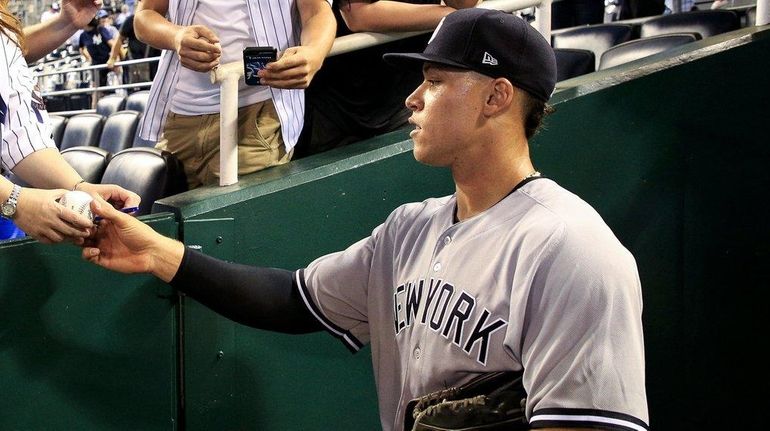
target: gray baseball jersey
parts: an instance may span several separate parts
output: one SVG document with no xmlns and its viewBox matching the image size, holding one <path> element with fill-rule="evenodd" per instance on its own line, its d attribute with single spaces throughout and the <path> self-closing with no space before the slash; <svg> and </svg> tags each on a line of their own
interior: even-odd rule
<svg viewBox="0 0 770 431">
<path fill-rule="evenodd" d="M 464 383 L 483 372 L 524 369 L 523 383 L 528 395 L 526 410 L 531 427 L 565 426 L 569 427 L 614 425 L 613 429 L 646 430 L 648 421 L 645 389 L 641 287 L 634 259 L 590 205 L 550 180 L 542 178 L 527 183 L 484 213 L 454 224 L 455 196 L 402 205 L 367 237 L 345 250 L 319 258 L 295 275 L 308 308 L 328 329 L 354 351 L 370 342 L 383 430 L 402 430 L 406 404 L 412 399 L 443 388 Z"/>
</svg>

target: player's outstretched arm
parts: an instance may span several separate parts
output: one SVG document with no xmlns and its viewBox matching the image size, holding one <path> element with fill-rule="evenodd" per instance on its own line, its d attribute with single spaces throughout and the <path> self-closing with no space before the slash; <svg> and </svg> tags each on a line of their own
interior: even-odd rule
<svg viewBox="0 0 770 431">
<path fill-rule="evenodd" d="M 82 253 L 83 258 L 102 267 L 122 273 L 150 273 L 168 283 L 177 272 L 184 253 L 184 245 L 174 240 L 161 235 L 139 220 L 114 208 L 104 200 L 97 196 L 92 203 L 91 207 L 94 214 L 103 218 L 93 236 L 87 241 Z"/>
<path fill-rule="evenodd" d="M 220 314 L 234 321 L 257 328 L 290 333 L 304 333 L 322 330 L 320 324 L 310 313 L 304 304 L 294 283 L 291 272 L 279 269 L 254 267 L 225 262 L 187 249 L 182 243 L 160 235 L 140 221 L 113 208 L 98 197 L 92 204 L 92 211 L 103 218 L 94 236 L 87 243 L 82 253 L 85 259 L 108 269 L 126 273 L 151 273 Z"/>
</svg>

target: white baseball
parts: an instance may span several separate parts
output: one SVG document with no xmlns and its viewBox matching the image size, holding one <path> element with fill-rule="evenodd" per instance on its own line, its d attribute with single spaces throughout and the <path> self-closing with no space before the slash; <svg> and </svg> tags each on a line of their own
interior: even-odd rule
<svg viewBox="0 0 770 431">
<path fill-rule="evenodd" d="M 81 191 L 68 191 L 60 198 L 59 203 L 65 207 L 74 211 L 75 212 L 84 216 L 90 220 L 93 220 L 93 216 L 90 205 L 92 198 L 88 193 Z"/>
</svg>

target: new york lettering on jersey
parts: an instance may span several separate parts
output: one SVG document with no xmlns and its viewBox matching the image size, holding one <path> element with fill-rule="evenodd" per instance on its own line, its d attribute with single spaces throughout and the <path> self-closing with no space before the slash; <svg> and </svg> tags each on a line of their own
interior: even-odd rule
<svg viewBox="0 0 770 431">
<path fill-rule="evenodd" d="M 504 328 L 508 323 L 506 319 L 493 316 L 488 307 L 478 303 L 474 296 L 450 283 L 439 279 L 432 278 L 427 282 L 422 279 L 401 284 L 394 289 L 394 329 L 396 337 L 400 338 L 404 332 L 415 325 L 425 326 L 437 337 L 442 337 L 470 356 L 475 345 L 479 345 L 475 358 L 481 365 L 486 365 L 492 335 L 497 331 Z"/>
</svg>

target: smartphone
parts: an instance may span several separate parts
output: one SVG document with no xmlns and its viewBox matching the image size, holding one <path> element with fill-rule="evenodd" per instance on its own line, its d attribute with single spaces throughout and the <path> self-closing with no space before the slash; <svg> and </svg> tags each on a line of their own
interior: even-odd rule
<svg viewBox="0 0 770 431">
<path fill-rule="evenodd" d="M 244 72 L 246 85 L 261 85 L 260 79 L 257 73 L 261 69 L 265 68 L 268 63 L 276 61 L 277 55 L 277 49 L 273 47 L 248 47 L 243 50 Z"/>
</svg>

